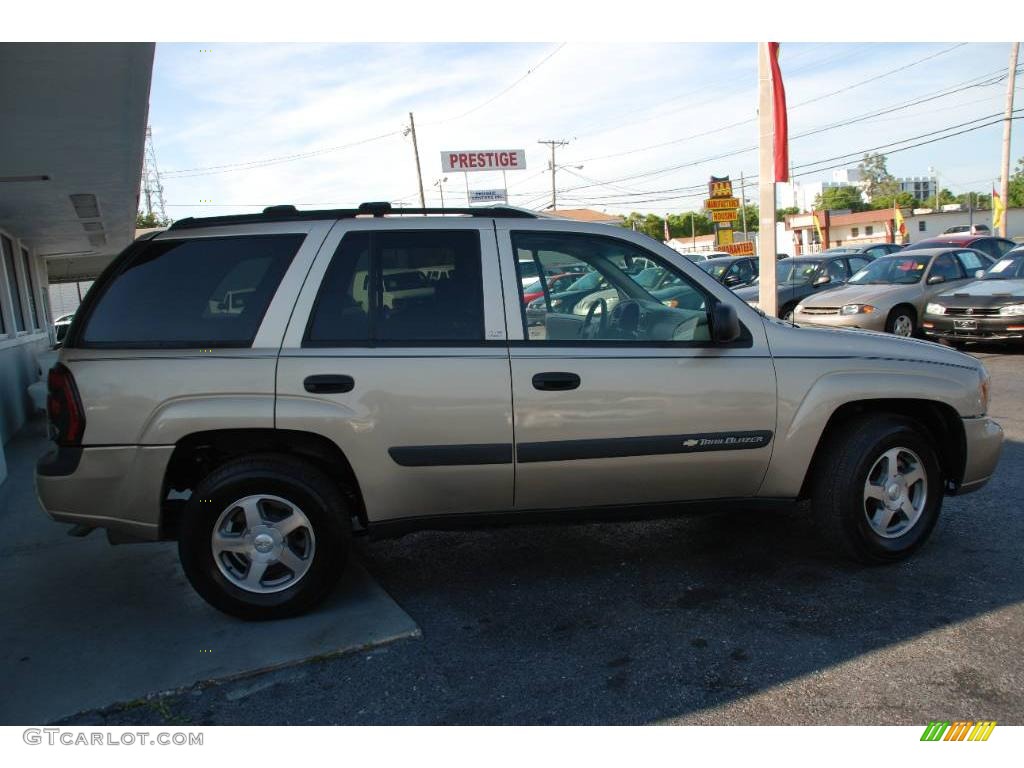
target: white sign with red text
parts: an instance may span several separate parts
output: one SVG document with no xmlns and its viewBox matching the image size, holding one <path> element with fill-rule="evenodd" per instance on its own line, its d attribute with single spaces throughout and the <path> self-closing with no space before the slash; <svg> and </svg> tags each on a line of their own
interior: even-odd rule
<svg viewBox="0 0 1024 768">
<path fill-rule="evenodd" d="M 510 171 L 517 170 L 524 170 L 526 167 L 525 150 L 484 150 L 462 151 L 441 151 L 442 168 L 444 172 Z"/>
</svg>

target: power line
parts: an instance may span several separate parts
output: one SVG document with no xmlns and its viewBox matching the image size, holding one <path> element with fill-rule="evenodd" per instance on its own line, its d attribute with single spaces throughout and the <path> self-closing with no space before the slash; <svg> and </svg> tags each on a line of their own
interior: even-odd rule
<svg viewBox="0 0 1024 768">
<path fill-rule="evenodd" d="M 234 163 L 216 166 L 199 167 L 165 172 L 164 177 L 171 176 L 175 178 L 188 178 L 237 171 L 295 161 L 352 148 L 392 137 L 401 135 L 401 129 L 390 132 L 340 145 L 313 150 L 308 152 L 263 159 L 262 160 Z"/>
<path fill-rule="evenodd" d="M 1002 122 L 1001 112 L 969 121 L 940 129 L 936 131 L 895 141 L 882 145 L 795 166 L 793 168 L 810 168 L 790 175 L 793 177 L 801 177 L 820 173 L 847 165 L 851 158 L 885 149 L 888 156 L 976 131 Z M 702 189 L 694 194 L 677 195 L 640 199 L 634 196 L 616 195 L 579 197 L 572 195 L 570 190 L 562 190 L 563 197 L 577 201 L 598 201 L 605 206 L 614 205 L 646 203 L 689 199 L 703 197 L 706 183 L 685 188 L 681 187 L 677 191 L 685 191 L 689 189 Z M 1024 108 L 1014 110 L 1014 120 L 1021 119 Z M 935 136 L 957 128 L 964 128 L 946 135 Z M 911 141 L 917 142 L 903 147 L 896 146 Z M 660 194 L 658 190 L 639 194 Z M 821 165 L 838 160 L 842 161 L 832 165 Z M 989 120 L 979 125 L 971 125 L 981 120 Z M 750 183 L 756 183 L 758 178 L 754 177 Z M 665 190 L 664 192 L 673 192 L 677 190 Z M 823 166 L 811 168 L 809 166 Z M 922 141 L 916 139 L 927 139 Z"/>
<path fill-rule="evenodd" d="M 950 47 L 913 61 L 889 71 L 884 72 L 862 81 L 845 86 L 839 90 L 820 95 L 804 102 L 788 106 L 790 110 L 851 90 L 860 86 L 895 74 L 951 52 L 969 43 L 959 43 Z M 658 113 L 650 117 L 619 124 L 611 128 L 600 130 L 591 134 L 582 134 L 586 136 L 591 136 L 625 127 L 636 125 L 655 119 L 660 119 L 679 111 L 717 103 L 723 99 L 714 99 L 697 105 L 686 105 L 678 109 Z M 716 130 L 734 127 L 751 122 L 756 122 L 756 118 L 735 123 Z M 797 70 L 788 74 L 790 76 L 804 70 Z M 828 61 L 827 59 L 814 66 L 820 66 Z M 578 162 L 587 162 L 586 158 Z"/>
<path fill-rule="evenodd" d="M 742 120 L 722 125 L 680 138 L 647 146 L 605 155 L 581 158 L 574 162 L 584 163 L 625 156 L 641 152 L 673 145 L 715 134 L 727 130 L 756 122 L 756 117 Z M 1006 78 L 1005 72 L 1001 69 L 974 77 L 939 91 L 930 93 L 921 98 L 925 101 L 959 92 L 950 88 L 965 90 L 972 87 L 983 87 L 997 83 Z M 849 90 L 858 84 L 854 84 L 805 102 L 790 106 L 790 111 L 806 104 Z M 920 62 L 919 61 L 876 77 L 874 79 L 894 73 Z M 887 111 L 893 111 L 914 104 L 901 104 L 893 107 Z M 975 83 L 975 79 L 994 78 L 991 82 Z M 885 114 L 884 110 L 876 114 Z"/>
<path fill-rule="evenodd" d="M 423 123 L 425 125 L 437 125 L 446 123 L 461 119 L 482 109 L 500 98 L 512 90 L 526 79 L 564 48 L 567 43 L 561 42 L 554 50 L 549 53 L 540 61 L 528 69 L 524 74 L 509 85 L 490 98 L 473 108 L 459 115 L 441 120 Z"/>
<path fill-rule="evenodd" d="M 708 162 L 719 160 L 757 150 L 756 145 L 724 152 L 697 160 L 618 178 L 607 182 L 571 187 L 562 191 L 569 192 L 594 186 L 610 186 L 620 182 L 633 181 L 644 178 L 650 178 Z M 884 108 L 842 121 L 819 127 L 791 136 L 790 140 L 798 139 L 826 131 L 845 127 L 902 109 L 918 105 L 940 97 L 933 94 L 917 100 Z M 984 77 L 991 77 L 984 85 L 994 84 L 1005 78 L 1004 74 L 998 78 L 985 75 L 973 78 L 969 82 Z M 977 82 L 974 86 L 964 86 L 952 91 L 944 92 L 945 96 L 968 88 L 983 85 Z M 637 192 L 636 194 L 650 194 L 651 190 Z M 703 132 L 711 133 L 716 131 Z"/>
</svg>

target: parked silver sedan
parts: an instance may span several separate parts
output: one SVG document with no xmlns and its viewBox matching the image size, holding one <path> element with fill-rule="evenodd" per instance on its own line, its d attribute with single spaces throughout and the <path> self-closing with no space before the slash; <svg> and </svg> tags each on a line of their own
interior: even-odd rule
<svg viewBox="0 0 1024 768">
<path fill-rule="evenodd" d="M 888 332 L 907 338 L 916 334 L 927 303 L 940 293 L 972 280 L 991 265 L 993 259 L 979 251 L 963 248 L 936 248 L 902 252 L 877 259 L 853 276 L 845 286 L 806 298 L 796 307 L 794 319 L 798 324 L 854 328 Z"/>
</svg>

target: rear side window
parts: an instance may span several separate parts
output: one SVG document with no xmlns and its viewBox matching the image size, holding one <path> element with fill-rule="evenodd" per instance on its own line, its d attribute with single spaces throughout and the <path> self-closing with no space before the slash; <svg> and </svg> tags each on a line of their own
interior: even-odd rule
<svg viewBox="0 0 1024 768">
<path fill-rule="evenodd" d="M 88 317 L 80 340 L 84 346 L 157 348 L 250 347 L 268 306 L 284 274 L 305 237 L 304 233 L 179 240 L 153 241 L 129 260 L 107 283 Z"/>
<path fill-rule="evenodd" d="M 960 262 L 962 266 L 969 276 L 973 276 L 976 271 L 980 269 L 984 269 L 988 266 L 979 254 L 973 251 L 958 251 L 955 255 Z"/>
<path fill-rule="evenodd" d="M 429 231 L 353 232 L 346 234 L 334 255 L 321 284 L 304 340 L 304 346 L 339 346 L 382 343 L 479 342 L 484 340 L 484 321 L 480 237 L 476 230 Z"/>
</svg>

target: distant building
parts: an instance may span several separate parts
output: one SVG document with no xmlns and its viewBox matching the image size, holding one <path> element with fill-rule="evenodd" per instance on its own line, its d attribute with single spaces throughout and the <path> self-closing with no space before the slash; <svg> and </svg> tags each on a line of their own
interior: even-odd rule
<svg viewBox="0 0 1024 768">
<path fill-rule="evenodd" d="M 926 177 L 905 177 L 896 179 L 900 192 L 910 193 L 917 200 L 922 202 L 935 195 L 936 188 L 935 179 Z"/>
<path fill-rule="evenodd" d="M 797 255 L 818 253 L 828 248 L 886 242 L 899 242 L 899 234 L 894 232 L 893 209 L 881 209 L 854 213 L 821 211 L 817 213 L 818 223 L 817 228 L 810 212 L 786 216 L 786 228 L 789 232 Z M 902 209 L 906 230 L 903 242 L 909 244 L 941 235 L 951 227 L 973 224 L 991 227 L 991 211 L 975 211 L 972 218 L 969 210 Z M 1024 208 L 1009 208 L 1007 212 L 1007 226 L 1010 239 L 1024 240 Z"/>
<path fill-rule="evenodd" d="M 610 214 L 590 209 L 560 209 L 554 210 L 548 209 L 543 213 L 553 216 L 582 222 L 595 223 L 604 223 L 618 225 L 622 224 L 625 219 L 621 215 Z"/>
</svg>

